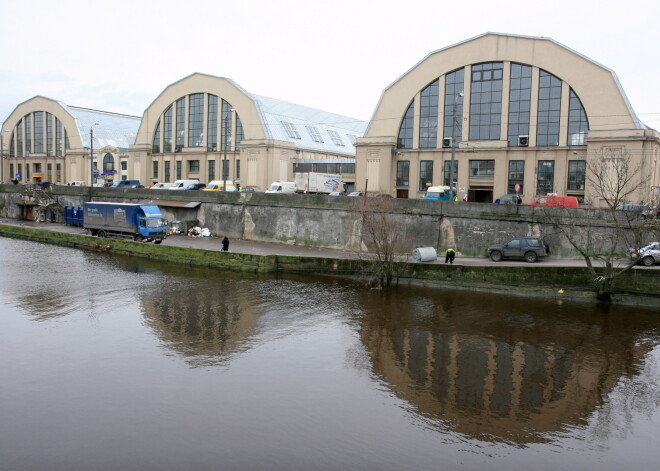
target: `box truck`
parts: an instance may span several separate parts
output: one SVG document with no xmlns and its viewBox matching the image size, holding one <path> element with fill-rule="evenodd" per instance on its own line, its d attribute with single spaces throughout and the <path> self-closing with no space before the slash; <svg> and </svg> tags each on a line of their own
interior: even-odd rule
<svg viewBox="0 0 660 471">
<path fill-rule="evenodd" d="M 332 192 L 345 192 L 345 187 L 340 174 L 330 174 L 315 172 L 295 172 L 295 191 L 298 193 L 311 193 L 328 194 Z"/>
<path fill-rule="evenodd" d="M 167 231 L 166 223 L 157 205 L 145 205 L 126 203 L 94 202 L 85 202 L 83 206 L 83 227 L 88 230 L 93 236 L 123 239 L 131 239 L 137 241 L 154 242 L 159 245 L 166 237 Z"/>
</svg>

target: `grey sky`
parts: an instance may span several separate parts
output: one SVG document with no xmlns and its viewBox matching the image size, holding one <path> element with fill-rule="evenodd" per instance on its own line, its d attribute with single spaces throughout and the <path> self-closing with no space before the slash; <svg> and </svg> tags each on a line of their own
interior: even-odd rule
<svg viewBox="0 0 660 471">
<path fill-rule="evenodd" d="M 384 89 L 430 52 L 489 31 L 503 33 L 549 37 L 615 71 L 638 117 L 651 128 L 660 128 L 660 95 L 657 91 L 660 53 L 659 2 L 651 0 L 610 1 L 578 0 L 535 1 L 503 0 L 452 2 L 421 0 L 394 1 L 339 0 L 320 2 L 305 0 L 176 0 L 117 0 L 102 2 L 67 0 L 0 0 L 0 121 L 4 121 L 18 104 L 39 94 L 67 104 L 139 116 L 166 86 L 196 71 L 231 78 L 247 91 L 368 121 Z"/>
</svg>

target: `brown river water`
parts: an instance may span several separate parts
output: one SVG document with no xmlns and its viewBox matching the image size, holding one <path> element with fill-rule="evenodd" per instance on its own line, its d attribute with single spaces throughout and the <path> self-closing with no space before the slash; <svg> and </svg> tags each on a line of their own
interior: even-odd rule
<svg viewBox="0 0 660 471">
<path fill-rule="evenodd" d="M 468 291 L 405 286 L 386 291 L 368 290 L 351 279 L 233 274 L 0 238 L 0 467 L 1 471 L 36 470 L 488 470 L 656 470 L 660 440 L 660 312 L 636 307 L 610 307 Z"/>
</svg>

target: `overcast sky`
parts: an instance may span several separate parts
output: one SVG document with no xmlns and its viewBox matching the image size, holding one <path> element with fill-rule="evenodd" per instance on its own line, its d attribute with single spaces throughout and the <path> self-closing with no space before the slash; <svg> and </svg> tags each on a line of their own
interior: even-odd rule
<svg viewBox="0 0 660 471">
<path fill-rule="evenodd" d="M 476 0 L 456 1 L 430 0 L 337 0 L 322 2 L 311 0 L 111 0 L 101 1 L 51 0 L 0 0 L 0 121 L 4 121 L 18 104 L 39 94 L 71 105 L 139 116 L 166 86 L 196 71 L 231 78 L 249 92 L 369 121 L 383 90 L 431 52 L 487 32 L 549 37 L 615 71 L 639 119 L 655 129 L 660 128 L 659 74 L 660 70 L 660 3 L 656 0 L 601 1 L 587 0 Z"/>
</svg>

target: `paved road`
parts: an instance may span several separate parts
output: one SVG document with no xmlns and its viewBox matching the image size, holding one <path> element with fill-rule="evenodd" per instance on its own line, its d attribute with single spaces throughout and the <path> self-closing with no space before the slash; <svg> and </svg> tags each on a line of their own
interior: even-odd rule
<svg viewBox="0 0 660 471">
<path fill-rule="evenodd" d="M 279 243 L 232 239 L 229 248 L 231 252 L 260 255 L 286 255 L 331 258 L 356 258 L 360 256 L 354 252 L 336 249 L 290 245 L 285 243 Z M 221 250 L 221 239 L 212 237 L 190 237 L 183 235 L 175 235 L 167 238 L 162 244 L 173 246 L 211 250 Z M 42 223 L 30 221 L 21 221 L 14 219 L 0 218 L 0 224 L 15 225 L 47 230 L 80 234 L 87 234 L 83 228 L 56 223 Z M 489 265 L 508 266 L 528 265 L 523 261 L 512 261 L 492 262 L 488 257 L 469 257 L 457 256 L 453 264 L 460 265 L 485 266 Z M 566 259 L 550 256 L 539 261 L 537 266 L 586 267 L 585 261 L 579 259 Z M 438 261 L 426 263 L 444 263 L 444 254 L 438 254 Z M 660 270 L 660 264 L 653 268 L 639 266 L 634 269 L 653 269 Z M 625 265 L 626 260 L 621 260 L 621 265 Z"/>
</svg>

